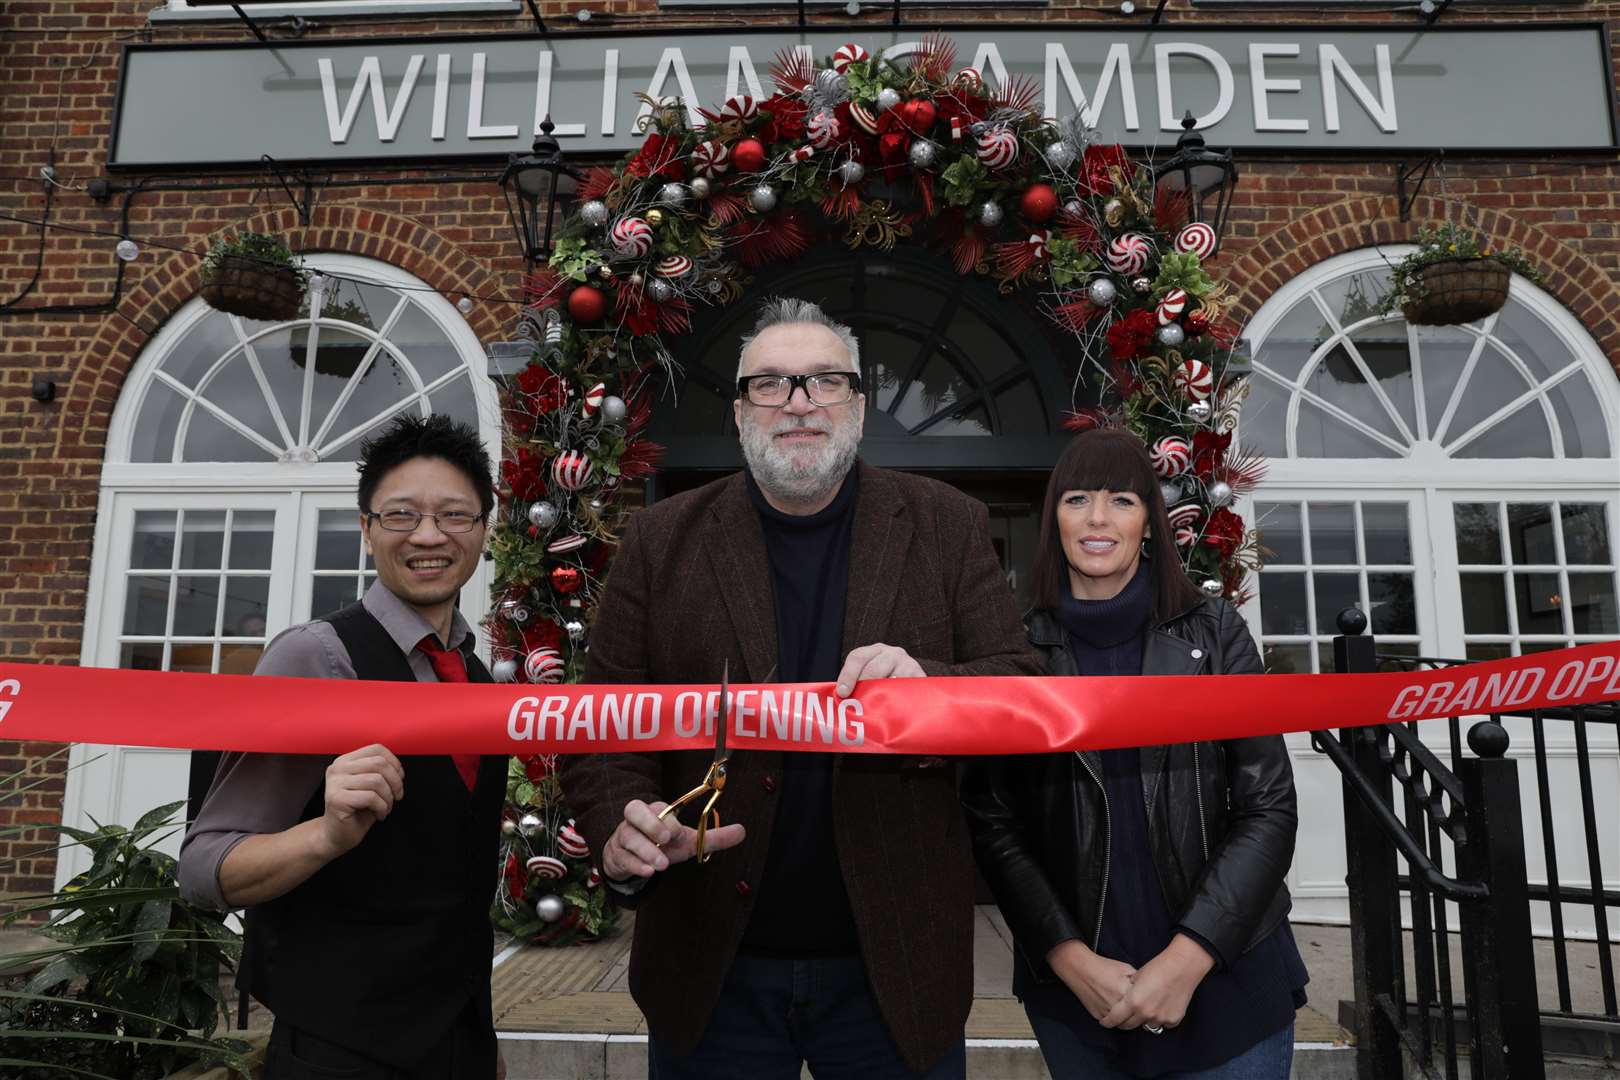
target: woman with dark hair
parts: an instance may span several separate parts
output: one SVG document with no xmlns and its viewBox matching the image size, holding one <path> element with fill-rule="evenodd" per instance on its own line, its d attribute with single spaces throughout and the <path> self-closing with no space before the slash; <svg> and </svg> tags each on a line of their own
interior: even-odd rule
<svg viewBox="0 0 1620 1080">
<path fill-rule="evenodd" d="M 965 772 L 964 793 L 977 859 L 1015 938 L 1014 990 L 1024 1005 L 1055 1080 L 1154 1077 L 1286 1080 L 1290 1073 L 1294 1016 L 1308 978 L 1287 922 L 1290 901 L 1284 880 L 1293 852 L 1298 817 L 1289 755 L 1280 736 L 978 760 Z M 1076 436 L 1055 465 L 1045 498 L 1027 633 L 1053 675 L 1171 675 L 1260 673 L 1261 661 L 1243 622 L 1228 602 L 1203 596 L 1183 573 L 1157 478 L 1141 441 L 1126 431 L 1100 428 Z M 1197 707 L 1196 701 L 1166 701 L 1159 718 Z"/>
</svg>

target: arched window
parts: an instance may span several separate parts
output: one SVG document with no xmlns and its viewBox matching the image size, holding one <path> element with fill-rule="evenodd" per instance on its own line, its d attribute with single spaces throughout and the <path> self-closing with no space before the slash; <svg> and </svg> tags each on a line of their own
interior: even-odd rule
<svg viewBox="0 0 1620 1080">
<path fill-rule="evenodd" d="M 1272 672 L 1331 671 L 1336 613 L 1353 604 L 1367 612 L 1382 653 L 1489 659 L 1616 637 L 1620 524 L 1620 388 L 1606 357 L 1577 320 L 1546 292 L 1516 277 L 1505 309 L 1474 325 L 1418 328 L 1376 311 L 1394 263 L 1411 247 L 1359 250 L 1325 261 L 1283 286 L 1249 322 L 1254 370 L 1237 437 L 1269 457 L 1268 477 L 1246 508 L 1270 553 L 1255 583 L 1256 601 L 1244 607 Z M 1339 775 L 1299 736 L 1290 736 L 1301 806 L 1301 835 L 1291 881 L 1299 918 L 1343 918 L 1344 874 Z M 1593 742 L 1612 760 L 1615 737 L 1598 733 Z M 1531 746 L 1529 733 L 1508 722 L 1517 747 Z M 1534 814 L 1533 784 L 1526 788 L 1526 813 Z"/>
<path fill-rule="evenodd" d="M 103 472 L 81 663 L 94 666 L 248 674 L 267 641 L 283 628 L 354 602 L 375 575 L 359 537 L 355 463 L 361 439 L 401 412 L 445 413 L 477 426 L 493 455 L 499 444 L 498 409 L 478 338 L 446 299 L 409 274 L 371 259 L 317 254 L 306 261 L 318 273 L 299 319 L 277 325 L 225 315 L 194 298 L 177 312 L 138 357 L 114 410 Z M 65 822 L 121 821 L 186 794 L 187 752 L 119 747 L 76 747 L 66 795 Z M 476 622 L 487 606 L 487 569 L 483 564 L 463 594 L 465 612 Z M 64 849 L 61 875 L 80 870 L 78 849 Z"/>
</svg>

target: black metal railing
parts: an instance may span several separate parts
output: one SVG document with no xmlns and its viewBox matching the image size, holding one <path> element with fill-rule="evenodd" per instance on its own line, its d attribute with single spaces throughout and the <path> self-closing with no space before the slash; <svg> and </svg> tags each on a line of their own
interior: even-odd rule
<svg viewBox="0 0 1620 1080">
<path fill-rule="evenodd" d="M 1363 1080 L 1388 1080 L 1406 1075 L 1403 1063 L 1432 1080 L 1457 1080 L 1464 1072 L 1475 1080 L 1545 1080 L 1517 760 L 1507 757 L 1510 736 L 1497 717 L 1477 721 L 1463 734 L 1461 717 L 1424 724 L 1424 735 L 1443 724 L 1449 738 L 1449 762 L 1442 760 L 1420 736 L 1418 724 L 1386 724 L 1312 733 L 1313 745 L 1332 760 L 1342 775 L 1359 1077 Z M 1334 642 L 1336 671 L 1363 673 L 1377 671 L 1381 663 L 1361 612 L 1351 608 L 1339 616 L 1341 635 Z M 1396 658 L 1410 668 L 1457 662 Z M 1403 924 L 1403 910 L 1410 920 L 1410 959 Z"/>
</svg>

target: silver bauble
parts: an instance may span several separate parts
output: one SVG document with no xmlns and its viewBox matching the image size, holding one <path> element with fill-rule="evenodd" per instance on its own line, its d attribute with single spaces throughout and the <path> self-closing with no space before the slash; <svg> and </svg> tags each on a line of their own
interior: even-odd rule
<svg viewBox="0 0 1620 1080">
<path fill-rule="evenodd" d="M 585 635 L 585 627 L 583 623 L 577 620 L 569 620 L 565 625 L 565 629 L 571 641 L 577 644 L 582 641 Z"/>
<path fill-rule="evenodd" d="M 992 227 L 997 225 L 1004 219 L 1004 212 L 1000 204 L 994 201 L 987 201 L 980 207 L 979 220 L 982 225 Z"/>
<path fill-rule="evenodd" d="M 620 424 L 625 420 L 627 413 L 627 407 L 625 401 L 620 397 L 609 395 L 603 399 L 600 409 L 600 414 L 604 423 L 611 424 Z"/>
<path fill-rule="evenodd" d="M 1161 496 L 1166 506 L 1174 505 L 1182 498 L 1182 486 L 1173 479 L 1160 481 Z"/>
<path fill-rule="evenodd" d="M 1219 597 L 1223 591 L 1222 583 L 1216 579 L 1206 579 L 1201 582 L 1200 589 L 1206 596 L 1213 597 Z"/>
<path fill-rule="evenodd" d="M 661 303 L 667 302 L 675 296 L 675 289 L 668 281 L 662 278 L 654 278 L 647 284 L 647 295 L 656 302 Z"/>
<path fill-rule="evenodd" d="M 1152 290 L 1152 281 L 1148 278 L 1144 276 L 1134 278 L 1132 282 L 1133 289 L 1139 294 L 1145 294 Z"/>
<path fill-rule="evenodd" d="M 1083 214 L 1084 209 L 1083 204 L 1077 199 L 1070 199 L 1063 204 L 1063 210 L 1066 215 L 1073 217 L 1078 217 Z"/>
<path fill-rule="evenodd" d="M 878 108 L 884 112 L 892 109 L 901 103 L 902 97 L 900 93 L 894 89 L 885 87 L 879 91 L 876 100 Z"/>
<path fill-rule="evenodd" d="M 969 132 L 976 136 L 981 134 L 988 130 L 990 126 L 986 121 L 976 121 L 969 125 Z"/>
<path fill-rule="evenodd" d="M 115 247 L 115 253 L 118 259 L 124 262 L 130 262 L 139 257 L 140 249 L 137 243 L 127 237 L 120 240 Z"/>
<path fill-rule="evenodd" d="M 554 923 L 561 919 L 566 911 L 566 903 L 562 898 L 554 894 L 548 894 L 538 899 L 535 904 L 536 914 L 544 921 L 548 923 Z"/>
<path fill-rule="evenodd" d="M 691 182 L 689 186 L 693 196 L 700 199 L 708 197 L 711 191 L 710 181 L 702 177 L 696 177 Z"/>
<path fill-rule="evenodd" d="M 849 160 L 840 164 L 837 169 L 838 177 L 847 185 L 860 183 L 864 179 L 866 172 L 864 165 L 860 161 Z"/>
<path fill-rule="evenodd" d="M 823 69 L 816 74 L 816 90 L 820 96 L 835 104 L 841 103 L 849 98 L 849 86 L 846 74 L 829 69 Z"/>
<path fill-rule="evenodd" d="M 494 662 L 490 669 L 492 677 L 498 682 L 513 682 L 516 676 L 517 666 L 515 661 L 509 658 L 504 658 Z"/>
<path fill-rule="evenodd" d="M 777 194 L 769 184 L 760 184 L 751 191 L 749 197 L 751 205 L 756 212 L 765 213 L 774 209 L 777 203 Z"/>
<path fill-rule="evenodd" d="M 937 146 L 931 142 L 924 140 L 918 140 L 911 145 L 908 154 L 911 164 L 918 168 L 929 168 L 935 163 L 937 156 Z"/>
<path fill-rule="evenodd" d="M 540 501 L 531 505 L 527 513 L 528 521 L 537 528 L 543 530 L 549 530 L 555 526 L 560 518 L 560 511 L 555 504 L 545 501 Z"/>
<path fill-rule="evenodd" d="M 501 821 L 501 830 L 502 834 L 508 837 L 512 837 L 516 835 L 518 831 L 517 822 L 508 818 Z"/>
<path fill-rule="evenodd" d="M 609 210 L 605 203 L 599 200 L 588 200 L 580 206 L 580 218 L 588 225 L 594 227 L 600 227 L 608 221 L 610 214 Z"/>
<path fill-rule="evenodd" d="M 1186 415 L 1195 422 L 1201 424 L 1207 421 L 1212 414 L 1212 407 L 1209 401 L 1204 400 L 1189 402 L 1185 409 Z"/>
<path fill-rule="evenodd" d="M 1159 329 L 1157 337 L 1160 343 L 1170 348 L 1179 347 L 1185 340 L 1185 333 L 1182 327 L 1176 323 L 1169 323 Z"/>
<path fill-rule="evenodd" d="M 539 817 L 533 814 L 524 814 L 519 820 L 519 828 L 525 837 L 533 837 L 543 829 L 543 822 Z"/>
<path fill-rule="evenodd" d="M 687 188 L 681 183 L 671 182 L 664 185 L 659 192 L 659 201 L 667 207 L 677 208 L 683 205 L 687 197 Z"/>
<path fill-rule="evenodd" d="M 1073 145 L 1063 140 L 1058 140 L 1048 146 L 1043 153 L 1049 165 L 1058 170 L 1064 170 L 1076 160 L 1077 152 Z"/>
<path fill-rule="evenodd" d="M 1208 501 L 1217 508 L 1229 505 L 1233 500 L 1235 494 L 1230 484 L 1224 481 L 1217 480 L 1210 483 L 1207 488 Z"/>
<path fill-rule="evenodd" d="M 1112 305 L 1118 299 L 1118 290 L 1112 279 L 1105 277 L 1099 277 L 1090 282 L 1087 288 L 1088 297 L 1094 305 L 1104 307 Z"/>
<path fill-rule="evenodd" d="M 459 312 L 463 314 L 470 314 L 474 307 L 474 302 L 471 297 L 463 296 L 457 300 L 456 306 Z"/>
</svg>

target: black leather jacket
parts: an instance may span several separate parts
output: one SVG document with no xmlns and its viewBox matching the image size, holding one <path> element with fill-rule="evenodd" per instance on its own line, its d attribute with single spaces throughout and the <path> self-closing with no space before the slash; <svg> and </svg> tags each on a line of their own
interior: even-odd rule
<svg viewBox="0 0 1620 1080">
<path fill-rule="evenodd" d="M 1229 963 L 1285 920 L 1291 903 L 1284 881 L 1293 854 L 1297 824 L 1296 796 L 1289 755 L 1281 736 L 1142 748 L 1141 757 L 1152 857 L 1169 908 L 1178 925 L 1192 931 Z M 977 861 L 1015 938 L 1017 962 L 1026 977 L 1045 983 L 1056 979 L 1043 959 L 1053 946 L 1074 937 L 1095 948 L 1103 921 L 1111 814 L 1102 786 L 1102 762 L 1095 751 L 978 759 L 966 768 L 962 786 Z M 1147 632 L 1143 653 L 1143 675 L 1240 674 L 1262 672 L 1260 657 L 1242 619 L 1225 600 L 1206 600 Z M 1049 611 L 1035 610 L 1026 617 L 1027 634 L 1053 675 L 1077 674 L 1061 625 Z M 1196 710 L 1197 701 L 1166 701 L 1165 709 Z"/>
</svg>

